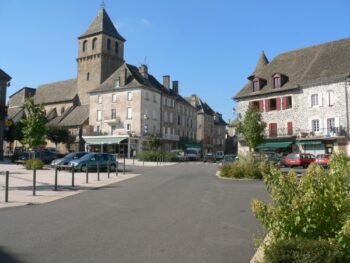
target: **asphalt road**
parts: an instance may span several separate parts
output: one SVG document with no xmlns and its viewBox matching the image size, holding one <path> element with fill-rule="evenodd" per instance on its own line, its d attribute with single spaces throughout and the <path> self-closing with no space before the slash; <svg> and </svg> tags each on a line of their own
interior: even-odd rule
<svg viewBox="0 0 350 263">
<path fill-rule="evenodd" d="M 140 172 L 144 175 L 97 190 L 94 190 L 46 204 L 0 209 L 0 262 L 31 262 L 35 263 L 82 262 L 162 263 L 173 262 L 185 263 L 248 262 L 254 253 L 254 238 L 262 234 L 261 226 L 251 213 L 250 203 L 253 196 L 268 201 L 268 195 L 262 182 L 256 181 L 234 181 L 220 180 L 214 176 L 217 168 L 216 164 L 180 164 L 175 166 L 161 167 L 130 167 L 135 172 Z"/>
</svg>

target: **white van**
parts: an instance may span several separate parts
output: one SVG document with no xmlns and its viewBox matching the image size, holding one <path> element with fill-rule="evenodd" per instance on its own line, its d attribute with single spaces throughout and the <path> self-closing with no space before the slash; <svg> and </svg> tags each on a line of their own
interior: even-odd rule
<svg viewBox="0 0 350 263">
<path fill-rule="evenodd" d="M 198 161 L 200 159 L 201 155 L 201 149 L 197 148 L 187 148 L 186 151 L 186 155 L 188 159 L 189 160 L 193 160 Z"/>
<path fill-rule="evenodd" d="M 217 151 L 215 155 L 217 161 L 218 160 L 222 160 L 224 157 L 224 152 L 222 151 Z"/>
</svg>

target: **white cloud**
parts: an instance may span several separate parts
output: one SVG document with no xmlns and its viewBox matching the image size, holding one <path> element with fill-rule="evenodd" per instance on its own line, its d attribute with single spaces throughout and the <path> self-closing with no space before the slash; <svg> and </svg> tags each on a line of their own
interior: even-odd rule
<svg viewBox="0 0 350 263">
<path fill-rule="evenodd" d="M 143 18 L 142 17 L 141 22 L 144 26 L 149 27 L 153 25 L 148 19 Z"/>
</svg>

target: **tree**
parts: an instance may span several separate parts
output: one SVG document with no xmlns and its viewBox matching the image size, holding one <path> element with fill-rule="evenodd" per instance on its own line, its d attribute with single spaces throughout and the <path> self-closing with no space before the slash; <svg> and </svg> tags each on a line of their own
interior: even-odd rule
<svg viewBox="0 0 350 263">
<path fill-rule="evenodd" d="M 21 142 L 23 139 L 23 133 L 22 128 L 23 130 L 23 126 L 22 122 L 16 122 L 18 123 L 14 123 L 5 129 L 4 136 L 4 140 L 11 143 L 15 141 L 16 140 Z"/>
<path fill-rule="evenodd" d="M 259 111 L 256 107 L 249 107 L 245 114 L 244 119 L 239 118 L 239 121 L 237 127 L 237 132 L 243 134 L 245 138 L 245 140 L 249 148 L 249 151 L 253 150 L 260 144 L 264 141 L 264 137 L 263 132 L 266 127 L 266 123 L 262 121 L 262 117 Z"/>
<path fill-rule="evenodd" d="M 56 125 L 51 125 L 47 127 L 47 129 L 46 138 L 55 143 L 56 149 L 58 143 L 68 143 L 70 133 L 69 132 L 68 128 Z"/>
<path fill-rule="evenodd" d="M 33 100 L 34 99 L 30 98 L 25 101 L 24 105 L 24 109 L 26 113 L 26 118 L 21 120 L 21 122 L 23 125 L 23 143 L 27 145 L 31 148 L 45 143 L 46 127 L 46 123 L 47 121 L 43 105 L 35 105 Z"/>
<path fill-rule="evenodd" d="M 157 150 L 161 145 L 161 140 L 159 136 L 151 134 L 152 135 L 148 135 L 147 139 L 147 143 L 150 150 Z"/>
</svg>

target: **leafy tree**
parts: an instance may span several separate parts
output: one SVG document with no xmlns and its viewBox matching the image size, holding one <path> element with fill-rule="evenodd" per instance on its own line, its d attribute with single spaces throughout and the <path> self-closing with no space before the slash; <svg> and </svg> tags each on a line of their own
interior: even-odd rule
<svg viewBox="0 0 350 263">
<path fill-rule="evenodd" d="M 4 137 L 5 141 L 9 142 L 13 142 L 16 140 L 21 142 L 23 139 L 23 131 L 22 133 L 23 126 L 22 122 L 16 122 L 18 123 L 14 123 L 11 125 L 6 129 L 5 128 Z"/>
<path fill-rule="evenodd" d="M 70 133 L 69 132 L 68 128 L 56 125 L 51 125 L 47 127 L 47 131 L 46 138 L 55 143 L 56 149 L 58 143 L 68 143 Z"/>
<path fill-rule="evenodd" d="M 23 125 L 23 143 L 27 145 L 31 148 L 45 143 L 46 127 L 45 125 L 47 121 L 44 110 L 43 105 L 35 105 L 33 99 L 29 98 L 24 102 L 24 107 L 26 114 L 26 118 L 21 120 L 21 122 Z"/>
<path fill-rule="evenodd" d="M 156 135 L 150 134 L 149 136 L 148 134 L 147 140 L 147 144 L 149 149 L 152 150 L 157 150 L 161 145 L 161 141 L 160 137 Z"/>
<path fill-rule="evenodd" d="M 72 134 L 69 132 L 69 136 L 68 136 L 66 141 L 63 143 L 66 143 L 66 145 L 69 152 L 71 149 L 71 144 L 73 144 L 76 140 L 76 136 Z"/>
<path fill-rule="evenodd" d="M 260 144 L 264 141 L 264 139 L 263 132 L 266 127 L 266 123 L 262 121 L 262 117 L 259 111 L 256 107 L 249 107 L 245 114 L 245 115 L 242 121 L 240 116 L 239 121 L 237 127 L 237 132 L 243 134 L 245 138 L 245 140 L 249 148 L 249 151 L 253 150 Z"/>
</svg>

